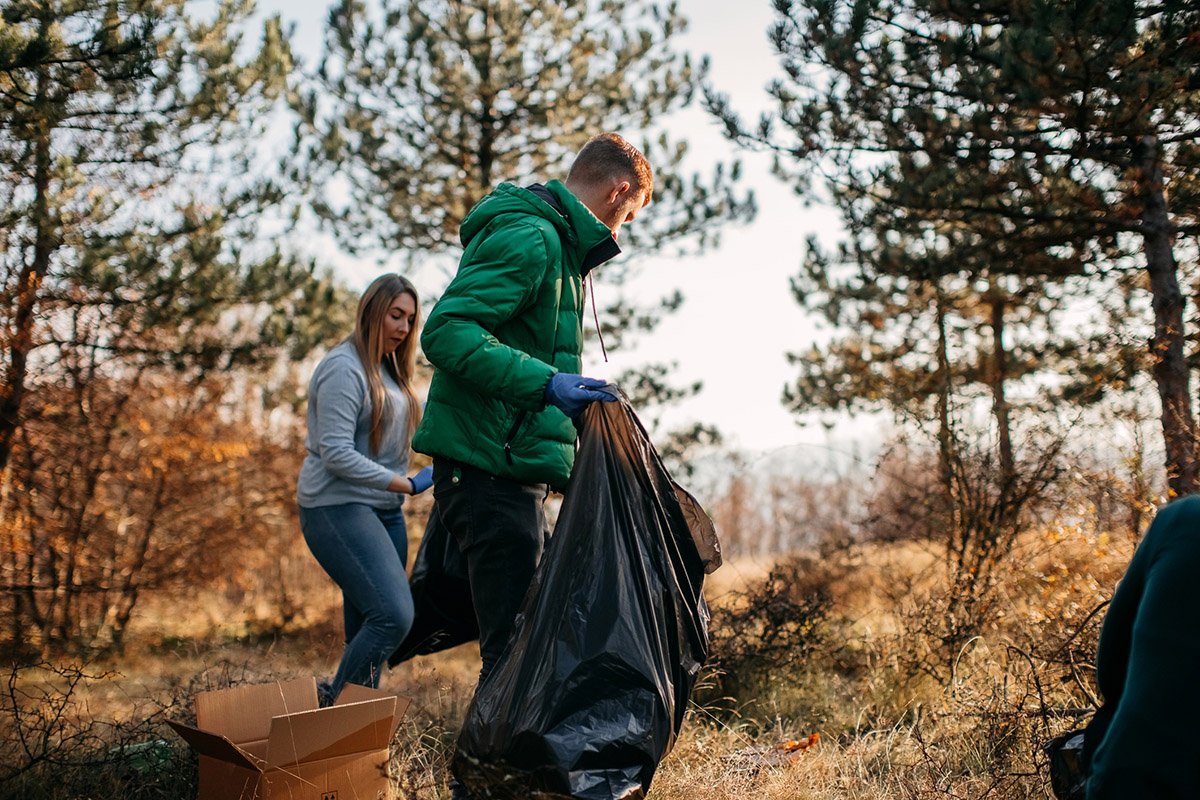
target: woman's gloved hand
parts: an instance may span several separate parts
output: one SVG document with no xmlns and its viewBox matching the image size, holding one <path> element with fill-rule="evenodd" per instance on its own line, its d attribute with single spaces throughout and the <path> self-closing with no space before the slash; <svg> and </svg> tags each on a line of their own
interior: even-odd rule
<svg viewBox="0 0 1200 800">
<path fill-rule="evenodd" d="M 428 490 L 432 486 L 433 480 L 433 468 L 431 464 L 409 478 L 412 488 L 411 494 L 416 495 Z"/>
</svg>

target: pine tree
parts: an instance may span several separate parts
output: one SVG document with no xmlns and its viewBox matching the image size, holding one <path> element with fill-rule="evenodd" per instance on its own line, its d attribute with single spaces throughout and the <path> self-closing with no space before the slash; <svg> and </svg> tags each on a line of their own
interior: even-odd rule
<svg viewBox="0 0 1200 800">
<path fill-rule="evenodd" d="M 471 206 L 502 180 L 524 183 L 564 177 L 572 157 L 593 134 L 612 129 L 631 137 L 646 153 L 656 172 L 654 206 L 621 236 L 632 252 L 649 252 L 683 240 L 697 248 L 713 243 L 720 223 L 748 218 L 754 211 L 752 196 L 737 193 L 738 165 L 717 164 L 708 178 L 680 174 L 687 143 L 648 134 L 664 116 L 688 103 L 707 68 L 671 47 L 685 23 L 674 3 L 579 0 L 385 0 L 377 17 L 359 0 L 342 0 L 330 11 L 325 50 L 312 87 L 294 97 L 299 116 L 293 176 L 311 181 L 311 207 L 350 251 L 392 251 L 418 260 L 433 254 L 458 252 L 458 228 Z M 658 403 L 694 393 L 699 386 L 657 391 L 670 367 L 654 366 L 622 380 Z M 638 319 L 651 328 L 659 314 L 678 306 L 681 297 L 668 298 L 650 310 L 621 297 L 603 315 L 610 320 Z M 613 264 L 598 272 L 597 280 L 620 286 L 628 270 Z M 619 343 L 611 325 L 604 332 L 607 345 Z"/>
<path fill-rule="evenodd" d="M 112 472 L 139 441 L 137 419 L 181 420 L 166 409 L 131 408 L 130 397 L 147 395 L 151 386 L 174 381 L 212 402 L 209 377 L 277 358 L 285 346 L 298 356 L 345 322 L 345 294 L 336 285 L 261 237 L 258 230 L 281 199 L 280 187 L 255 167 L 259 139 L 292 71 L 289 48 L 277 18 L 265 22 L 259 43 L 244 41 L 253 5 L 245 0 L 190 4 L 177 0 L 9 0 L 0 16 L 0 302 L 0 466 L 4 484 L 0 509 L 0 573 L 17 639 L 38 628 L 51 637 L 74 637 L 83 629 L 86 593 L 117 591 L 118 577 L 138 592 L 137 560 L 122 575 L 104 573 L 103 532 L 129 526 L 110 515 L 137 513 L 111 504 L 114 485 L 144 498 L 152 485 L 184 485 L 164 479 L 155 463 L 141 462 L 126 485 Z M 156 508 L 177 498 L 155 496 Z"/>
<path fill-rule="evenodd" d="M 779 148 L 779 174 L 806 188 L 816 176 L 829 175 L 828 190 L 844 204 L 866 204 L 881 218 L 976 228 L 995 246 L 1018 240 L 1034 246 L 1042 260 L 1066 253 L 1073 274 L 1088 276 L 1092 290 L 1111 287 L 1132 258 L 1141 264 L 1153 314 L 1153 337 L 1142 362 L 1150 367 L 1162 404 L 1161 420 L 1171 489 L 1182 494 L 1198 489 L 1194 413 L 1190 397 L 1183 295 L 1180 288 L 1176 237 L 1200 231 L 1200 207 L 1186 201 L 1200 171 L 1200 86 L 1196 71 L 1200 7 L 1184 0 L 1120 0 L 1116 2 L 947 2 L 943 0 L 824 0 L 803 5 L 777 0 L 778 15 L 772 38 L 786 73 L 771 89 L 779 108 L 747 131 L 722 97 L 710 96 L 710 107 L 725 120 L 730 136 Z M 1015 262 L 996 257 L 987 267 L 995 274 L 1036 275 L 1022 258 Z M 1091 362 L 1092 376 L 1107 379 L 1113 372 L 1095 367 L 1106 360 L 1124 370 L 1129 354 L 1121 347 Z M 1088 342 L 1059 342 L 1058 353 L 1085 353 Z M 1050 274 L 1051 283 L 1062 285 L 1067 275 Z"/>
<path fill-rule="evenodd" d="M 256 48 L 243 41 L 243 30 L 253 6 L 243 0 L 229 0 L 195 14 L 183 3 L 164 0 L 15 0 L 5 5 L 0 30 L 0 150 L 5 172 L 0 187 L 0 233 L 3 237 L 0 312 L 4 357 L 0 371 L 0 469 L 7 463 L 27 395 L 41 380 L 56 380 L 56 364 L 109 362 L 113 371 L 151 365 L 204 370 L 247 362 L 305 323 L 288 324 L 283 315 L 308 281 L 312 269 L 272 247 L 251 246 L 260 213 L 279 201 L 279 189 L 253 169 L 256 139 L 291 70 L 289 49 L 277 19 L 267 21 Z M 233 322 L 233 310 L 256 308 Z"/>
</svg>

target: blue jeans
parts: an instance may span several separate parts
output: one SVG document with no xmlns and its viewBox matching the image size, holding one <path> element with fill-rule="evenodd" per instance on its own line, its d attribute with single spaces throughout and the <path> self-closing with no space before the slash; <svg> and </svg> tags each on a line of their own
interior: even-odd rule
<svg viewBox="0 0 1200 800">
<path fill-rule="evenodd" d="M 346 648 L 328 691 L 334 699 L 347 682 L 377 688 L 384 664 L 413 626 L 414 607 L 405 569 L 407 550 L 407 533 L 402 509 L 381 510 L 362 504 L 353 503 L 312 508 L 300 507 L 300 523 L 307 544 L 319 563 L 341 589 L 343 595 Z"/>
</svg>

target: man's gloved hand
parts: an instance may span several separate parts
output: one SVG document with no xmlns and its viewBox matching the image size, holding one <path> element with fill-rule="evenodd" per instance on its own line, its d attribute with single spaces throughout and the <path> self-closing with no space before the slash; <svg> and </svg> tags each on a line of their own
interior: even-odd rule
<svg viewBox="0 0 1200 800">
<path fill-rule="evenodd" d="M 545 390 L 545 401 L 561 409 L 569 418 L 575 418 L 592 402 L 610 402 L 618 399 L 611 391 L 601 390 L 607 385 L 607 381 L 562 372 L 554 374 Z"/>
<path fill-rule="evenodd" d="M 432 486 L 433 480 L 433 469 L 432 465 L 424 468 L 414 475 L 409 478 L 412 485 L 412 495 L 419 494 L 427 490 Z"/>
</svg>

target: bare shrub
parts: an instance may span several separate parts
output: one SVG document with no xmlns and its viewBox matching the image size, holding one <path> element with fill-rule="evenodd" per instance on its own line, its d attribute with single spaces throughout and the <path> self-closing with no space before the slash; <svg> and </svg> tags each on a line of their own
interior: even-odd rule
<svg viewBox="0 0 1200 800">
<path fill-rule="evenodd" d="M 765 578 L 732 595 L 714 609 L 711 624 L 710 679 L 702 682 L 697 692 L 702 702 L 716 706 L 743 705 L 762 695 L 772 680 L 794 681 L 806 669 L 808 659 L 824 645 L 831 598 L 829 584 L 833 576 L 826 563 L 810 556 L 791 556 L 777 563 Z"/>
<path fill-rule="evenodd" d="M 744 465 L 735 461 L 732 477 L 719 498 L 712 504 L 711 513 L 716 528 L 720 533 L 723 552 L 730 557 L 762 553 L 763 531 L 766 526 L 761 510 L 761 504 L 752 482 L 744 473 Z"/>
<path fill-rule="evenodd" d="M 1022 448 L 1012 457 L 1003 459 L 982 431 L 972 438 L 958 429 L 947 429 L 936 452 L 894 448 L 881 466 L 881 494 L 872 501 L 873 517 L 868 526 L 877 537 L 889 542 L 906 539 L 929 540 L 941 550 L 945 580 L 916 595 L 920 599 L 918 611 L 909 617 L 909 628 L 929 649 L 913 662 L 922 670 L 944 682 L 950 679 L 954 661 L 963 647 L 993 623 L 999 610 L 997 590 L 1002 584 L 1001 574 L 1022 532 L 1029 527 L 1048 498 L 1061 471 L 1060 456 L 1064 440 L 1061 434 L 1030 432 Z M 910 587 L 902 596 L 911 600 L 914 595 Z"/>
<path fill-rule="evenodd" d="M 723 551 L 729 556 L 768 559 L 802 550 L 838 550 L 861 538 L 859 530 L 864 504 L 871 482 L 860 475 L 835 473 L 809 477 L 781 473 L 761 464 L 757 469 L 735 458 L 733 473 L 719 495 L 711 503 L 710 513 L 721 536 Z"/>
<path fill-rule="evenodd" d="M 228 382 L 208 378 L 201 386 L 173 378 L 136 376 L 40 393 L 12 456 L 0 520 L 0 586 L 9 606 L 0 646 L 34 655 L 52 650 L 120 649 L 135 608 L 146 592 L 181 587 L 191 590 L 231 575 L 259 574 L 280 564 L 281 541 L 297 532 L 293 495 L 299 456 L 295 447 L 272 438 L 255 422 L 252 397 L 239 395 Z M 294 599 L 278 597 L 282 625 L 293 615 Z M 284 593 L 290 584 L 281 573 L 275 585 Z"/>
<path fill-rule="evenodd" d="M 939 489 L 937 455 L 930 450 L 910 447 L 904 441 L 891 444 L 881 454 L 871 484 L 872 488 L 861 525 L 860 541 L 871 542 L 926 541 L 935 540 L 943 535 L 948 517 L 945 494 Z"/>
<path fill-rule="evenodd" d="M 185 797 L 195 791 L 194 759 L 182 744 L 163 737 L 162 720 L 185 714 L 174 698 L 149 702 L 133 709 L 126 720 L 94 720 L 80 696 L 90 685 L 112 680 L 113 673 L 94 673 L 81 666 L 58 666 L 42 662 L 34 667 L 10 667 L 0 697 L 0 717 L 12 723 L 0 727 L 0 796 L 33 800 L 65 800 L 83 797 L 116 797 L 152 800 Z"/>
<path fill-rule="evenodd" d="M 859 522 L 862 515 L 861 507 L 866 493 L 861 479 L 846 474 L 817 480 L 775 475 L 767 484 L 763 512 L 766 521 L 764 541 L 770 545 L 770 554 L 788 554 L 804 549 L 815 549 L 824 553 L 837 553 L 860 539 Z"/>
</svg>

